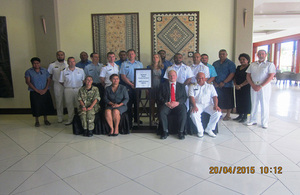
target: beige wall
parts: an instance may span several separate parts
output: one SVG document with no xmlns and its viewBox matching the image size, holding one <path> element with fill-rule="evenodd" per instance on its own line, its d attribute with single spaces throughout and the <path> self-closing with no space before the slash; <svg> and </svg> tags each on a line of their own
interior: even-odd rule
<svg viewBox="0 0 300 195">
<path fill-rule="evenodd" d="M 0 0 L 0 14 L 7 17 L 9 45 L 15 98 L 4 99 L 0 97 L 0 108 L 30 108 L 27 86 L 24 81 L 24 72 L 31 66 L 29 62 L 30 58 L 36 55 L 42 56 L 42 66 L 48 66 L 48 63 L 55 60 L 55 52 L 60 49 L 65 51 L 67 56 L 74 56 L 78 61 L 80 52 L 85 49 L 89 54 L 93 50 L 92 37 L 91 14 L 102 13 L 121 13 L 138 12 L 139 16 L 141 61 L 145 66 L 150 63 L 151 49 L 151 35 L 150 12 L 156 12 L 189 11 L 200 11 L 200 18 L 199 47 L 201 53 L 206 52 L 210 57 L 210 63 L 218 59 L 218 53 L 219 49 L 224 48 L 228 50 L 230 60 L 235 54 L 235 48 L 241 38 L 235 39 L 235 1 L 243 1 L 241 0 L 214 0 L 210 1 L 204 0 L 175 0 L 171 1 L 163 0 L 128 0 L 124 1 L 120 0 L 45 0 L 41 1 L 33 0 Z M 47 27 L 48 35 L 43 35 L 40 20 L 41 15 L 45 15 L 48 22 Z M 247 41 L 245 48 L 253 45 Z M 43 2 L 43 7 L 39 4 Z"/>
<path fill-rule="evenodd" d="M 235 5 L 235 26 L 234 47 L 234 56 L 233 54 L 234 59 L 233 60 L 237 65 L 240 64 L 238 60 L 238 56 L 242 53 L 246 53 L 250 55 L 250 59 L 252 59 L 252 54 L 253 26 L 253 1 L 237 0 L 236 0 Z M 244 16 L 244 10 L 246 10 L 246 15 Z M 245 16 L 245 26 L 244 23 L 244 18 Z"/>
<path fill-rule="evenodd" d="M 233 52 L 234 9 L 234 0 L 211 0 L 213 1 L 201 0 L 196 1 L 194 0 L 175 0 L 171 1 L 167 0 L 128 0 L 124 1 L 116 0 L 88 0 L 84 1 L 80 0 L 59 0 L 58 7 L 59 33 L 61 49 L 65 51 L 67 56 L 75 56 L 78 61 L 80 51 L 85 50 L 89 53 L 92 52 L 92 37 L 91 14 L 102 13 L 115 13 L 138 12 L 139 14 L 141 62 L 146 66 L 150 63 L 151 49 L 151 33 L 150 14 L 151 12 L 186 11 L 200 11 L 200 39 L 199 43 L 200 47 L 200 52 L 206 52 L 210 56 L 211 62 L 217 59 L 219 49 L 224 48 L 228 50 L 229 58 L 230 58 Z"/>
<path fill-rule="evenodd" d="M 7 27 L 9 48 L 13 82 L 14 92 L 14 98 L 0 98 L 0 108 L 29 108 L 29 95 L 27 90 L 27 86 L 25 83 L 24 74 L 27 69 L 31 67 L 30 59 L 34 56 L 36 51 L 35 44 L 34 30 L 32 8 L 32 4 L 31 0 L 0 0 L 0 12 L 1 16 L 6 16 Z"/>
</svg>

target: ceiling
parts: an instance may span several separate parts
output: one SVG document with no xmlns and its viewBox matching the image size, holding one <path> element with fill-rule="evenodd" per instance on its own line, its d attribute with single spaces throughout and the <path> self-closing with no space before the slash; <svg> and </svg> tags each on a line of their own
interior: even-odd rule
<svg viewBox="0 0 300 195">
<path fill-rule="evenodd" d="M 271 39 L 292 35 L 300 33 L 300 0 L 254 0 L 254 10 L 253 33 L 253 43 Z"/>
</svg>

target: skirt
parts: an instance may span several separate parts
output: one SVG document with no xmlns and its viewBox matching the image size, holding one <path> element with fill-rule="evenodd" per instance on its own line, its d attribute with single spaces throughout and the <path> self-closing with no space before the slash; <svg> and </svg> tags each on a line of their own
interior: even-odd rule
<svg viewBox="0 0 300 195">
<path fill-rule="evenodd" d="M 32 115 L 35 117 L 37 117 L 47 115 L 54 114 L 54 109 L 51 96 L 49 90 L 47 90 L 47 91 L 44 95 L 40 95 L 40 94 L 34 91 L 30 91 L 30 99 Z"/>
<path fill-rule="evenodd" d="M 234 108 L 234 101 L 233 88 L 231 87 L 224 87 L 222 88 L 216 88 L 216 89 L 218 96 L 218 106 L 222 109 L 230 109 Z"/>
<path fill-rule="evenodd" d="M 121 106 L 117 108 L 114 108 L 108 105 L 107 104 L 106 109 L 112 110 L 115 109 L 119 110 L 121 116 L 124 112 L 128 111 L 127 110 L 127 106 L 125 105 Z"/>
</svg>

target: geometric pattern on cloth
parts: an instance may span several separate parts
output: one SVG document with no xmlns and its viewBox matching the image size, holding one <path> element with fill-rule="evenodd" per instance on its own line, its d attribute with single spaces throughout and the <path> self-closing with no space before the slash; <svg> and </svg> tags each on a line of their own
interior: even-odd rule
<svg viewBox="0 0 300 195">
<path fill-rule="evenodd" d="M 93 41 L 93 48 L 94 52 L 98 53 L 100 57 L 100 61 L 104 64 L 107 64 L 107 59 L 106 54 L 111 51 L 116 54 L 116 58 L 118 57 L 118 53 L 122 50 L 135 49 L 138 61 L 140 57 L 139 38 L 139 17 L 138 13 L 123 13 L 121 14 L 92 14 Z"/>
<path fill-rule="evenodd" d="M 174 17 L 163 29 L 157 36 L 164 44 L 169 45 L 169 48 L 173 51 L 171 52 L 176 53 L 178 52 L 192 39 L 194 35 L 177 17 Z"/>
<path fill-rule="evenodd" d="M 180 52 L 183 56 L 183 62 L 188 65 L 192 63 L 192 57 L 194 53 L 199 51 L 199 12 L 155 12 L 151 14 L 151 25 L 152 53 L 154 54 L 161 50 L 166 50 L 166 59 L 172 61 L 175 54 Z"/>
</svg>

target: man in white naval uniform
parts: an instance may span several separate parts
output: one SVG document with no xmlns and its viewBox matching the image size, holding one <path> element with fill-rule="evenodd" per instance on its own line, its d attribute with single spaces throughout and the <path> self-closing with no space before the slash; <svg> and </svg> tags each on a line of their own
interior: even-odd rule
<svg viewBox="0 0 300 195">
<path fill-rule="evenodd" d="M 249 126 L 257 124 L 257 114 L 259 103 L 261 108 L 261 124 L 263 128 L 268 128 L 269 112 L 269 104 L 271 93 L 271 81 L 276 73 L 276 69 L 274 64 L 270 62 L 266 61 L 267 54 L 265 50 L 259 50 L 257 54 L 259 60 L 255 62 L 252 62 L 246 71 L 247 73 L 247 80 L 251 86 L 250 95 L 251 93 L 251 113 L 250 122 L 246 124 Z"/>
<path fill-rule="evenodd" d="M 193 84 L 189 86 L 189 95 L 191 107 L 190 114 L 191 112 L 190 116 L 193 122 L 197 128 L 198 132 L 197 136 L 201 138 L 203 135 L 204 130 L 202 125 L 201 118 L 201 113 L 204 112 L 210 114 L 210 118 L 207 126 L 205 130 L 205 131 L 208 135 L 212 137 L 216 137 L 216 135 L 212 132 L 215 128 L 217 123 L 222 115 L 221 110 L 218 106 L 218 102 L 217 93 L 213 85 L 211 84 L 206 83 L 206 77 L 204 73 L 200 72 L 196 75 L 197 83 Z"/>
<path fill-rule="evenodd" d="M 196 76 L 199 72 L 203 72 L 205 74 L 205 78 L 210 78 L 210 75 L 209 68 L 202 63 L 201 61 L 201 57 L 200 53 L 194 53 L 193 58 L 193 63 L 195 63 L 190 66 L 194 76 L 193 77 L 191 80 L 191 84 L 192 82 L 193 84 L 197 83 Z"/>
<path fill-rule="evenodd" d="M 174 57 L 174 63 L 172 66 L 168 67 L 163 78 L 168 79 L 168 72 L 171 70 L 175 70 L 177 74 L 177 79 L 176 81 L 180 83 L 185 85 L 185 87 L 187 95 L 188 95 L 188 86 L 190 83 L 193 76 L 194 76 L 192 71 L 190 67 L 182 63 L 183 58 L 182 54 L 178 53 L 176 53 Z M 189 102 L 188 98 L 186 102 L 187 110 L 189 110 Z"/>
<path fill-rule="evenodd" d="M 54 87 L 54 94 L 55 98 L 56 106 L 58 121 L 59 123 L 63 122 L 63 111 L 64 105 L 63 107 L 64 95 L 64 87 L 59 83 L 60 75 L 61 71 L 62 71 L 68 67 L 67 61 L 65 61 L 65 53 L 62 51 L 57 51 L 56 53 L 57 61 L 54 62 L 50 64 L 48 68 L 48 72 L 49 72 L 53 81 Z"/>
<path fill-rule="evenodd" d="M 76 67 L 75 68 L 76 63 L 74 57 L 69 57 L 67 61 L 68 61 L 69 67 L 62 71 L 60 77 L 59 82 L 64 86 L 65 100 L 68 112 L 68 119 L 67 123 L 64 124 L 67 125 L 73 124 L 72 123 L 74 115 L 74 108 L 78 108 L 79 103 L 78 100 L 78 92 L 80 88 L 81 87 L 82 87 L 85 76 L 83 69 Z"/>
<path fill-rule="evenodd" d="M 105 88 L 111 85 L 112 83 L 109 78 L 112 74 L 116 74 L 119 75 L 119 67 L 115 62 L 115 56 L 114 52 L 108 52 L 107 55 L 107 61 L 108 61 L 106 66 L 102 67 L 100 75 L 100 81 L 103 87 L 105 87 Z"/>
</svg>

